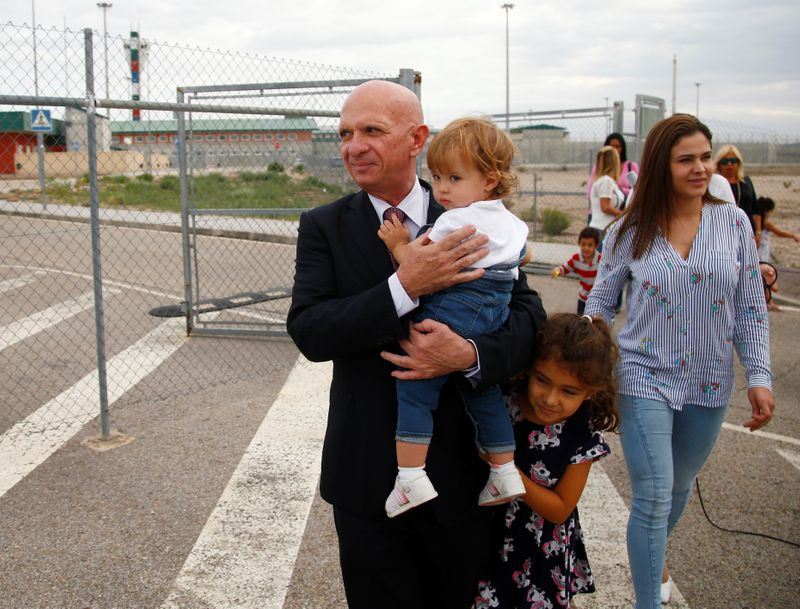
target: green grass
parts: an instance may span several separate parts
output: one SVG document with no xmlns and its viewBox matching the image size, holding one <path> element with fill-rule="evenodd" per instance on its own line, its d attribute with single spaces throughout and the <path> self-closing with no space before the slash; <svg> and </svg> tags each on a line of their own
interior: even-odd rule
<svg viewBox="0 0 800 609">
<path fill-rule="evenodd" d="M 219 173 L 202 174 L 194 178 L 195 206 L 200 209 L 307 208 L 329 202 L 341 196 L 343 190 L 340 186 L 329 184 L 306 174 L 298 180 L 283 172 L 283 168 L 275 167 L 265 172 L 244 172 L 230 177 Z M 180 211 L 180 183 L 178 177 L 171 175 L 156 177 L 149 174 L 136 176 L 104 176 L 99 179 L 99 199 L 101 207 L 114 207 L 166 211 Z M 47 189 L 48 200 L 54 203 L 89 206 L 89 190 L 88 179 L 81 178 L 74 181 L 74 185 L 64 180 L 48 180 Z M 29 198 L 36 199 L 39 195 L 32 191 Z"/>
</svg>

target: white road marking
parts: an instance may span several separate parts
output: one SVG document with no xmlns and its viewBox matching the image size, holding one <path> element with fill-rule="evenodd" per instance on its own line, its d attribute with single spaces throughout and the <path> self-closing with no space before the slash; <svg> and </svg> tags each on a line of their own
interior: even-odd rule
<svg viewBox="0 0 800 609">
<path fill-rule="evenodd" d="M 15 289 L 29 285 L 36 277 L 46 275 L 46 272 L 42 271 L 35 271 L 35 272 L 20 276 L 0 282 L 0 294 Z"/>
<path fill-rule="evenodd" d="M 587 484 L 578 505 L 589 560 L 595 580 L 596 592 L 589 595 L 576 595 L 575 606 L 580 609 L 600 609 L 632 607 L 634 596 L 627 553 L 626 539 L 627 521 L 629 512 L 623 500 L 602 467 L 601 462 L 592 466 Z M 677 587 L 673 585 L 672 599 L 669 608 L 678 609 L 684 605 L 685 601 Z"/>
<path fill-rule="evenodd" d="M 94 295 L 91 291 L 73 299 L 67 300 L 0 328 L 0 351 L 47 329 L 94 306 Z M 120 290 L 105 288 L 105 294 L 119 294 Z"/>
<path fill-rule="evenodd" d="M 301 356 L 251 442 L 175 581 L 162 609 L 179 609 L 185 607 L 235 607 L 243 609 L 278 609 L 282 607 L 315 493 L 320 471 L 320 454 L 325 430 L 331 370 L 331 364 L 311 364 Z"/>
<path fill-rule="evenodd" d="M 751 431 L 747 428 L 740 425 L 736 425 L 725 422 L 723 422 L 722 426 L 725 430 L 734 431 L 762 438 L 795 445 L 796 446 L 800 446 L 800 439 L 790 437 L 761 430 Z"/>
<path fill-rule="evenodd" d="M 100 413 L 97 369 L 48 402 L 0 436 L 0 497 L 43 462 Z M 127 349 L 107 361 L 108 391 L 108 401 L 110 405 L 160 365 L 186 341 L 184 319 L 171 319 L 164 322 Z M 80 410 L 72 409 L 77 404 Z"/>
<path fill-rule="evenodd" d="M 786 450 L 776 449 L 776 451 L 792 465 L 797 469 L 800 470 L 800 453 L 795 452 Z"/>
<path fill-rule="evenodd" d="M 235 605 L 244 609 L 281 609 L 315 494 L 319 473 L 320 454 L 325 426 L 331 370 L 329 365 L 311 364 L 300 357 L 277 399 L 259 428 L 194 546 L 161 609 L 178 609 L 189 606 L 221 607 Z M 593 467 L 580 504 L 588 552 L 596 580 L 597 592 L 592 595 L 578 595 L 576 607 L 587 609 L 631 606 L 633 595 L 625 542 L 628 510 L 601 465 Z M 686 606 L 680 591 L 675 586 L 671 608 L 678 609 Z"/>
<path fill-rule="evenodd" d="M 286 316 L 285 314 L 281 316 L 277 314 L 270 315 L 246 310 L 244 309 L 230 309 L 229 312 L 240 316 L 261 320 L 267 323 L 278 324 L 286 324 Z"/>
<path fill-rule="evenodd" d="M 104 287 L 106 285 L 125 289 L 129 289 L 154 295 L 168 298 L 172 300 L 178 300 L 183 298 L 183 296 L 175 293 L 168 293 L 124 282 L 103 278 Z M 92 282 L 93 276 L 89 274 L 48 267 L 38 267 L 40 272 L 54 273 L 69 276 L 78 277 Z M 0 268 L 19 269 L 28 269 L 32 267 L 25 265 L 0 265 Z"/>
</svg>

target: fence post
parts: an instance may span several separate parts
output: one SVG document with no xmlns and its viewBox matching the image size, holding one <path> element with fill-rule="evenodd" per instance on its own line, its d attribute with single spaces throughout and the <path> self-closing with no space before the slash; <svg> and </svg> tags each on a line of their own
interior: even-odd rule
<svg viewBox="0 0 800 609">
<path fill-rule="evenodd" d="M 538 211 L 538 184 L 539 178 L 538 174 L 534 173 L 533 176 L 533 204 L 532 208 L 533 224 L 533 233 L 532 240 L 537 242 L 538 238 L 538 226 L 539 222 Z"/>
<path fill-rule="evenodd" d="M 421 101 L 421 73 L 411 69 L 400 69 L 397 83 L 411 90 Z M 422 167 L 422 154 L 419 154 L 416 159 L 416 169 L 417 175 L 421 175 Z"/>
<path fill-rule="evenodd" d="M 36 133 L 37 145 L 38 177 L 40 192 L 40 200 L 43 210 L 47 210 L 46 176 L 45 171 L 45 156 L 44 137 L 43 133 Z"/>
<path fill-rule="evenodd" d="M 93 281 L 95 312 L 97 362 L 100 408 L 101 435 L 104 440 L 110 436 L 105 346 L 104 311 L 100 243 L 99 210 L 99 198 L 96 159 L 96 137 L 94 80 L 93 75 L 93 31 L 87 27 L 84 31 L 85 49 L 85 69 L 87 105 L 86 109 L 87 123 L 87 154 L 89 181 Z"/>
<path fill-rule="evenodd" d="M 185 114 L 182 110 L 176 112 L 178 140 L 177 154 L 179 169 L 182 248 L 184 283 L 184 302 L 186 317 L 186 329 L 187 337 L 192 333 L 192 288 L 190 258 L 190 249 L 188 191 L 188 173 L 187 168 Z M 184 102 L 184 92 L 179 89 L 177 93 L 177 102 L 180 104 Z"/>
</svg>

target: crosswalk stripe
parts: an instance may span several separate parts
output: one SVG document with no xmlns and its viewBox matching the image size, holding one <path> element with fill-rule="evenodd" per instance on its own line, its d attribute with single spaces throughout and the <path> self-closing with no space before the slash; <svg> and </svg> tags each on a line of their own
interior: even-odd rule
<svg viewBox="0 0 800 609">
<path fill-rule="evenodd" d="M 789 444 L 800 446 L 800 439 L 790 437 L 763 430 L 750 431 L 750 429 L 742 426 L 724 422 L 721 427 L 731 432 L 732 431 L 748 434 L 752 437 L 757 437 Z"/>
<path fill-rule="evenodd" d="M 776 449 L 777 452 L 793 466 L 800 471 L 800 453 L 793 451 L 784 450 Z"/>
<path fill-rule="evenodd" d="M 234 604 L 241 609 L 280 609 L 283 604 L 315 493 L 320 471 L 320 455 L 325 429 L 329 388 L 332 368 L 330 364 L 312 364 L 300 356 L 276 400 L 261 424 L 183 566 L 162 609 L 180 609 L 184 607 L 225 607 Z"/>
<path fill-rule="evenodd" d="M 46 275 L 45 271 L 35 271 L 35 272 L 13 278 L 8 280 L 0 281 L 0 294 L 29 285 L 36 277 Z"/>
<path fill-rule="evenodd" d="M 91 291 L 76 298 L 59 303 L 0 328 L 0 351 L 47 329 L 94 306 L 94 295 Z M 120 290 L 106 288 L 105 294 L 119 294 Z"/>
<path fill-rule="evenodd" d="M 279 395 L 259 428 L 194 546 L 161 609 L 179 609 L 186 606 L 225 606 L 234 598 L 241 609 L 280 609 L 283 605 L 318 480 L 321 447 L 324 434 L 331 371 L 329 365 L 311 364 L 300 357 Z M 576 607 L 583 609 L 631 606 L 633 596 L 625 541 L 628 510 L 600 463 L 593 467 L 580 503 L 581 517 L 586 535 L 587 549 L 596 579 L 597 593 L 577 596 Z M 674 587 L 672 608 L 685 606 L 680 592 Z"/>
<path fill-rule="evenodd" d="M 0 436 L 0 462 L 3 466 L 0 470 L 0 497 L 32 471 L 99 414 L 100 404 L 98 389 L 98 374 L 96 369 L 48 402 Z M 108 405 L 115 401 L 161 364 L 185 342 L 185 320 L 178 318 L 165 321 L 134 344 L 107 361 L 108 383 Z M 65 416 L 65 407 L 80 404 L 80 411 L 70 410 Z"/>
</svg>

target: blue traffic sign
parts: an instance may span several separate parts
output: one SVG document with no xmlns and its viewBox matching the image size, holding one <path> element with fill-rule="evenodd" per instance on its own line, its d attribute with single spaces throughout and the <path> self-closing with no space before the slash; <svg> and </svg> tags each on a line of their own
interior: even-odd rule
<svg viewBox="0 0 800 609">
<path fill-rule="evenodd" d="M 52 130 L 51 112 L 49 110 L 41 109 L 33 109 L 31 112 L 31 129 L 36 132 L 51 132 Z"/>
</svg>

